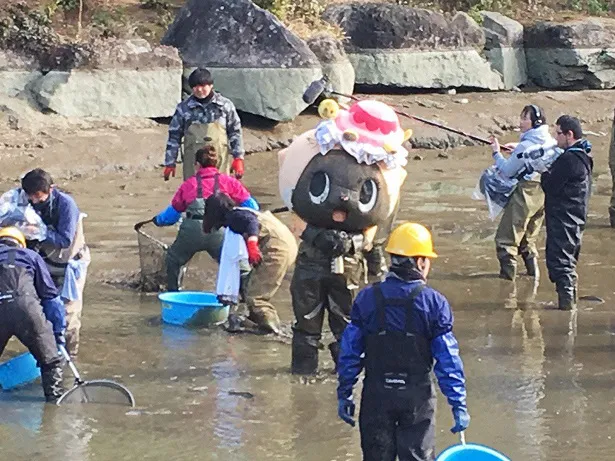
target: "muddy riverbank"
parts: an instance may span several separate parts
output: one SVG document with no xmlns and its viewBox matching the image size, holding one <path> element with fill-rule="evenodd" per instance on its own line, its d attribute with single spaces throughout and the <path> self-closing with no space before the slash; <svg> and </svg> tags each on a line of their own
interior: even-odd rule
<svg viewBox="0 0 615 461">
<path fill-rule="evenodd" d="M 361 459 L 358 433 L 337 419 L 334 376 L 328 354 L 321 353 L 322 375 L 306 383 L 289 375 L 290 347 L 274 338 L 248 335 L 232 336 L 220 331 L 189 331 L 160 325 L 157 298 L 118 287 L 135 276 L 139 264 L 133 223 L 149 218 L 166 205 L 180 180 L 163 182 L 159 171 L 167 128 L 153 123 L 131 128 L 118 122 L 117 128 L 49 129 L 46 136 L 21 130 L 1 133 L 0 143 L 23 146 L 0 148 L 3 161 L 0 186 L 6 191 L 25 170 L 40 165 L 53 173 L 60 186 L 69 190 L 88 217 L 84 224 L 93 259 L 85 296 L 83 339 L 78 365 L 90 377 L 111 377 L 128 385 L 137 398 L 137 409 L 60 409 L 43 406 L 37 384 L 15 393 L 0 393 L 0 446 L 6 459 L 82 461 L 93 460 L 354 460 Z M 481 170 L 491 163 L 490 148 L 467 147 L 444 150 L 413 150 L 423 160 L 410 160 L 399 219 L 414 219 L 432 227 L 439 258 L 434 264 L 431 283 L 449 298 L 455 313 L 455 326 L 467 372 L 471 424 L 467 439 L 495 446 L 515 460 L 606 460 L 615 457 L 615 443 L 612 439 L 615 330 L 613 276 L 615 232 L 608 227 L 607 209 L 611 186 L 606 155 L 615 92 L 387 96 L 380 99 L 407 105 L 411 112 L 464 129 L 475 129 L 484 136 L 497 127 L 508 142 L 518 135 L 509 129 L 528 100 L 543 105 L 551 121 L 566 111 L 584 119 L 595 147 L 594 193 L 580 263 L 580 296 L 599 296 L 605 303 L 582 301 L 576 314 L 553 311 L 554 287 L 543 277 L 536 291 L 530 279 L 522 276 L 516 285 L 498 280 L 493 238 L 497 224 L 488 220 L 485 205 L 470 198 Z M 282 205 L 278 196 L 276 151 L 247 156 L 245 183 L 265 208 Z M 439 451 L 456 440 L 449 432 L 452 419 L 444 398 L 438 397 L 437 443 Z M 202 256 L 191 269 L 190 286 L 211 289 L 216 267 Z M 287 325 L 292 319 L 287 281 L 274 300 Z M 415 123 L 402 123 L 423 137 L 438 133 Z M 313 126 L 313 116 L 299 119 L 290 131 Z M 172 229 L 160 232 L 163 239 L 173 239 Z M 23 147 L 24 143 L 43 142 L 43 147 Z M 539 247 L 544 254 L 544 234 Z"/>
</svg>

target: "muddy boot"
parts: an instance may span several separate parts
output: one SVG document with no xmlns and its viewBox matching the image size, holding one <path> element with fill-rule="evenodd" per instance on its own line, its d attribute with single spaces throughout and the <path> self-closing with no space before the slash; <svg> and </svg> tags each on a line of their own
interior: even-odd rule
<svg viewBox="0 0 615 461">
<path fill-rule="evenodd" d="M 248 319 L 255 323 L 262 329 L 268 332 L 271 332 L 275 334 L 280 334 L 280 320 L 276 311 L 272 309 L 254 309 L 249 313 Z"/>
<path fill-rule="evenodd" d="M 523 256 L 524 263 L 527 271 L 527 275 L 531 277 L 538 278 L 539 276 L 539 269 L 537 259 L 535 256 Z"/>
<path fill-rule="evenodd" d="M 557 284 L 556 289 L 558 296 L 558 309 L 568 311 L 576 309 L 577 304 L 577 295 L 575 286 L 567 283 L 568 284 Z"/>
<path fill-rule="evenodd" d="M 48 365 L 44 365 L 41 369 L 41 375 L 42 385 L 46 401 L 49 403 L 56 403 L 59 398 L 64 394 L 65 390 L 62 383 L 63 377 L 62 362 L 58 362 Z"/>
<path fill-rule="evenodd" d="M 291 373 L 301 375 L 311 375 L 316 374 L 318 367 L 318 339 L 308 336 L 303 333 L 299 333 L 294 330 L 292 341 L 292 350 Z"/>
<path fill-rule="evenodd" d="M 338 366 L 338 362 L 341 348 L 339 342 L 335 341 L 337 342 L 330 343 L 328 347 L 334 364 L 334 373 L 337 373 Z"/>
<path fill-rule="evenodd" d="M 500 269 L 499 278 L 507 280 L 515 280 L 516 274 L 516 269 L 517 263 L 515 258 L 509 255 L 504 258 L 500 259 Z"/>
</svg>

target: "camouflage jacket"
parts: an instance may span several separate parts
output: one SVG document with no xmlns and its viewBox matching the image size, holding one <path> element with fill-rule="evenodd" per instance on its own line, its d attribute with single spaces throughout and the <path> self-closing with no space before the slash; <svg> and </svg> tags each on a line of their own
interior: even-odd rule
<svg viewBox="0 0 615 461">
<path fill-rule="evenodd" d="M 232 102 L 218 93 L 214 93 L 212 100 L 204 104 L 200 102 L 192 95 L 178 105 L 169 126 L 169 133 L 165 156 L 165 165 L 175 165 L 180 145 L 185 132 L 193 121 L 203 123 L 210 123 L 216 120 L 225 125 L 229 144 L 229 149 L 234 158 L 242 158 L 244 153 L 240 119 Z"/>
</svg>

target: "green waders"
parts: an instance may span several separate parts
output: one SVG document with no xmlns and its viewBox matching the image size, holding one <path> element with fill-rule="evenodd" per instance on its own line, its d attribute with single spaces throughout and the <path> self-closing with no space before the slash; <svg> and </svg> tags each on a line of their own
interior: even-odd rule
<svg viewBox="0 0 615 461">
<path fill-rule="evenodd" d="M 612 179 L 612 193 L 609 210 L 610 224 L 611 228 L 615 228 L 615 114 L 614 116 L 612 128 L 611 139 L 609 154 L 609 165 L 611 173 Z"/>
<path fill-rule="evenodd" d="M 500 263 L 500 277 L 511 280 L 516 277 L 516 258 L 519 253 L 523 258 L 529 275 L 536 277 L 538 273 L 537 258 L 538 254 L 536 243 L 544 217 L 544 193 L 539 182 L 525 180 L 521 180 L 512 195 L 504 210 L 495 238 L 497 256 Z"/>
<path fill-rule="evenodd" d="M 259 246 L 263 257 L 262 263 L 252 270 L 249 281 L 246 298 L 246 304 L 250 313 L 250 320 L 262 327 L 277 333 L 280 327 L 280 321 L 276 309 L 270 301 L 279 288 L 289 268 L 295 261 L 297 255 L 298 247 L 295 238 L 289 229 L 269 212 L 256 212 L 261 228 L 259 239 Z"/>
<path fill-rule="evenodd" d="M 197 198 L 187 207 L 186 217 L 181 224 L 175 240 L 168 250 L 166 259 L 167 271 L 167 291 L 178 291 L 180 287 L 179 279 L 182 267 L 189 262 L 196 252 L 207 251 L 212 258 L 219 262 L 223 239 L 223 229 L 206 234 L 202 231 L 202 225 L 205 208 L 205 201 L 203 197 L 202 184 L 200 175 L 197 171 L 196 175 L 197 183 Z M 214 191 L 218 190 L 218 179 L 216 174 L 215 178 Z"/>
<path fill-rule="evenodd" d="M 231 155 L 228 148 L 228 140 L 225 127 L 217 122 L 206 124 L 194 122 L 188 127 L 184 137 L 183 158 L 183 177 L 184 181 L 196 174 L 194 168 L 196 152 L 206 145 L 210 145 L 214 146 L 218 154 L 218 163 L 216 166 L 221 173 L 229 174 L 231 165 Z"/>
</svg>

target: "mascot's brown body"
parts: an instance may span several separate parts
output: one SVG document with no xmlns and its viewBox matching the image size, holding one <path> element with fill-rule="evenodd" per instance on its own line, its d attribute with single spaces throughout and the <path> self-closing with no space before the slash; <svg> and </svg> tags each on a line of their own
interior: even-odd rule
<svg viewBox="0 0 615 461">
<path fill-rule="evenodd" d="M 400 189 L 406 175 L 407 151 L 401 146 L 411 133 L 402 131 L 398 119 L 391 107 L 376 101 L 362 101 L 345 110 L 329 106 L 323 112 L 323 105 L 333 103 L 328 100 L 320 104 L 320 113 L 330 119 L 323 121 L 317 128 L 300 136 L 286 149 L 280 152 L 280 190 L 283 200 L 301 221 L 301 242 L 291 285 L 291 293 L 294 316 L 292 351 L 292 372 L 298 374 L 314 374 L 318 367 L 318 350 L 326 311 L 329 324 L 336 341 L 329 345 L 333 360 L 337 362 L 340 338 L 348 321 L 354 294 L 365 275 L 366 255 L 371 262 L 369 271 L 375 275 L 382 267 L 381 245 L 385 239 L 399 202 Z"/>
</svg>

